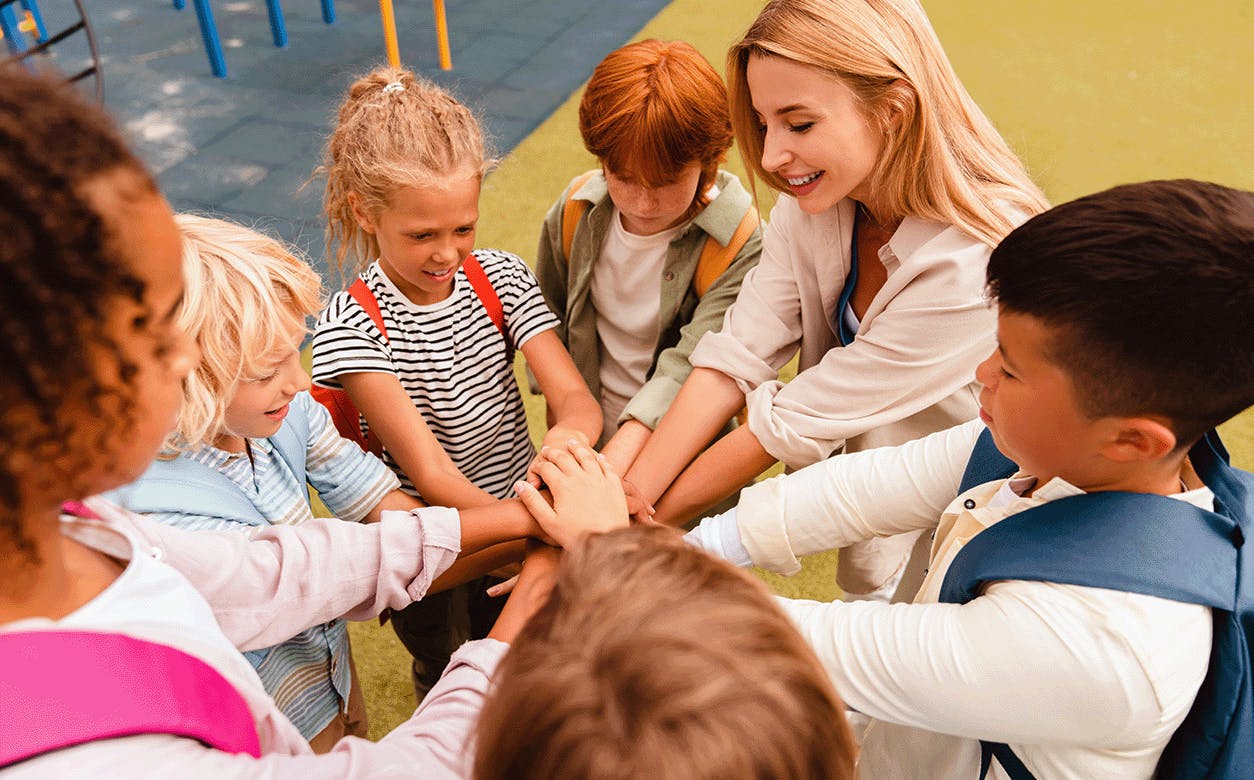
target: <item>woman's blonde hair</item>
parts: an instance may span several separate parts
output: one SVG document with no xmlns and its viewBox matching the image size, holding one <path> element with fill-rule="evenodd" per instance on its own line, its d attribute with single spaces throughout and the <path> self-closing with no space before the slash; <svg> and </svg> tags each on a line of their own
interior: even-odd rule
<svg viewBox="0 0 1254 780">
<path fill-rule="evenodd" d="M 201 362 L 185 380 L 176 429 L 166 442 L 166 454 L 196 449 L 211 442 L 222 430 L 225 413 L 239 382 L 262 377 L 270 368 L 265 361 L 279 351 L 293 346 L 289 341 L 294 331 L 305 327 L 307 317 L 317 314 L 322 304 L 320 275 L 279 242 L 239 224 L 182 213 L 175 218 L 182 235 L 185 292 L 178 323 L 195 340 L 201 353 Z"/>
<path fill-rule="evenodd" d="M 391 194 L 401 187 L 444 186 L 454 175 L 483 176 L 494 162 L 488 155 L 482 130 L 473 113 L 440 87 L 403 69 L 382 67 L 354 81 L 338 111 L 336 126 L 328 139 L 319 172 L 325 172 L 327 180 L 324 198 L 327 256 L 339 273 L 356 272 L 379 255 L 377 240 L 358 225 L 350 195 L 360 211 L 376 216 L 387 204 Z"/>
<path fill-rule="evenodd" d="M 763 132 L 753 107 L 745 72 L 751 55 L 777 57 L 821 70 L 849 87 L 861 103 L 866 117 L 883 136 L 884 146 L 868 184 L 878 205 L 896 216 L 910 215 L 956 226 L 992 247 L 1024 218 L 1046 210 L 1048 203 L 1019 160 L 966 91 L 946 57 L 926 14 L 915 0 L 771 0 L 727 56 L 727 71 L 732 125 L 747 168 L 778 191 L 789 191 L 781 177 L 762 168 Z"/>
</svg>

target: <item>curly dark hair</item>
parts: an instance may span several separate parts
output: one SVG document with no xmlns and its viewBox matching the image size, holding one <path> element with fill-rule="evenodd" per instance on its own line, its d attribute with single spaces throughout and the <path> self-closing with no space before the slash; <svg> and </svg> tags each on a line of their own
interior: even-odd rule
<svg viewBox="0 0 1254 780">
<path fill-rule="evenodd" d="M 36 553 L 19 520 L 35 495 L 46 501 L 52 489 L 64 500 L 82 498 L 83 476 L 99 459 L 102 448 L 82 446 L 120 441 L 130 427 L 133 395 L 125 383 L 135 370 L 104 331 L 108 312 L 120 295 L 142 304 L 144 287 L 114 246 L 109 229 L 85 193 L 85 186 L 104 174 L 131 170 L 155 192 L 155 184 L 102 110 L 86 103 L 70 87 L 49 77 L 31 75 L 19 66 L 0 67 L 0 255 L 0 363 L 6 371 L 0 386 L 0 546 L 9 546 L 33 560 Z M 117 362 L 107 374 L 122 380 L 104 384 L 91 368 L 99 365 L 99 355 L 112 355 Z"/>
</svg>

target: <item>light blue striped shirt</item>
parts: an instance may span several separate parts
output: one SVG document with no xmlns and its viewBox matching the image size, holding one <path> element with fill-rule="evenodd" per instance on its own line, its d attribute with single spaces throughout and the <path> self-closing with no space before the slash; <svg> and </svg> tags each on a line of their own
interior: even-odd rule
<svg viewBox="0 0 1254 780">
<path fill-rule="evenodd" d="M 220 472 L 234 483 L 270 524 L 297 524 L 313 518 L 308 489 L 312 485 L 334 516 L 347 521 L 359 521 L 390 492 L 400 487 L 397 477 L 376 458 L 362 451 L 357 445 L 339 436 L 325 409 L 304 392 L 290 403 L 289 415 L 304 415 L 308 422 L 306 475 L 295 475 L 268 439 L 247 439 L 249 452 L 231 453 L 209 446 L 179 455 Z M 281 645 L 244 653 L 256 669 L 268 693 L 307 739 L 322 731 L 343 707 L 351 689 L 351 674 L 347 654 L 347 633 L 344 621 L 338 620 L 309 628 Z M 201 514 L 155 513 L 148 515 L 159 522 L 190 530 L 234 530 L 247 533 L 257 531 L 261 527 Z"/>
</svg>

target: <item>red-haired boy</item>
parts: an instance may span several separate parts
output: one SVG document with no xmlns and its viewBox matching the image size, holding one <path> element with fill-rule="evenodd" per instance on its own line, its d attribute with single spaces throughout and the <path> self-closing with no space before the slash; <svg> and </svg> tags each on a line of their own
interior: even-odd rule
<svg viewBox="0 0 1254 780">
<path fill-rule="evenodd" d="M 687 357 L 703 334 L 721 325 L 725 309 L 735 300 L 745 273 L 758 262 L 761 243 L 753 200 L 734 174 L 718 169 L 732 141 L 725 86 L 716 71 L 690 44 L 646 39 L 611 52 L 595 69 L 580 103 L 579 126 L 586 148 L 600 161 L 601 169 L 574 179 L 547 214 L 539 243 L 536 272 L 543 294 L 561 321 L 558 332 L 603 410 L 603 451 L 620 472 L 626 471 L 692 369 Z M 722 251 L 722 262 L 708 260 Z"/>
</svg>

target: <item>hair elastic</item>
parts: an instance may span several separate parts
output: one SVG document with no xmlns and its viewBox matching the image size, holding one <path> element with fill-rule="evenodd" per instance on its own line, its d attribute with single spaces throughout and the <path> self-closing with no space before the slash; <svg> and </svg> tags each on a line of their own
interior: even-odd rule
<svg viewBox="0 0 1254 780">
<path fill-rule="evenodd" d="M 395 81 L 389 83 L 383 87 L 382 92 L 383 94 L 387 94 L 395 92 L 405 92 L 405 87 L 400 81 Z"/>
</svg>

